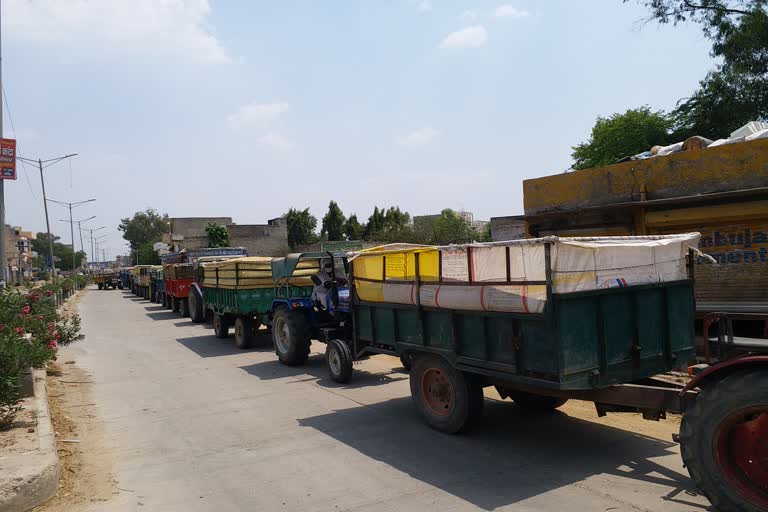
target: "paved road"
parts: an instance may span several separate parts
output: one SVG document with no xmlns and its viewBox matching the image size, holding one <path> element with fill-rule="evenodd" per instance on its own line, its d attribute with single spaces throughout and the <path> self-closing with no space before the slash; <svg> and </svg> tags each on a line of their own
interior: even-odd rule
<svg viewBox="0 0 768 512">
<path fill-rule="evenodd" d="M 282 367 L 268 346 L 247 351 L 236 350 L 232 342 L 213 338 L 211 330 L 122 291 L 91 291 L 83 298 L 80 308 L 87 340 L 64 353 L 92 376 L 94 401 L 105 428 L 119 490 L 113 499 L 89 509 L 101 511 L 342 511 L 504 510 L 527 511 L 703 511 L 707 503 L 694 493 L 680 461 L 678 447 L 667 440 L 674 427 L 625 419 L 618 429 L 614 420 L 598 421 L 584 404 L 546 417 L 526 414 L 510 403 L 488 400 L 484 424 L 467 436 L 445 436 L 425 428 L 411 404 L 407 376 L 392 357 L 378 356 L 357 366 L 353 383 L 341 387 L 327 379 L 322 355 L 314 352 L 307 366 L 299 368 Z M 656 437 L 635 434 L 647 424 Z"/>
</svg>

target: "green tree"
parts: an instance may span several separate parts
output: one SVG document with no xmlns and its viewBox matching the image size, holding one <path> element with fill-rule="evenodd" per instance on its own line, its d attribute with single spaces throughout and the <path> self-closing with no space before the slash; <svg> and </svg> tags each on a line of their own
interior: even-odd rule
<svg viewBox="0 0 768 512">
<path fill-rule="evenodd" d="M 370 241 L 393 242 L 414 242 L 414 232 L 410 224 L 410 214 L 406 212 L 401 211 L 399 207 L 392 207 L 387 209 L 375 207 L 363 231 L 363 239 Z"/>
<path fill-rule="evenodd" d="M 458 244 L 467 243 L 472 241 L 474 232 L 464 218 L 456 212 L 450 209 L 443 209 L 440 216 L 432 221 L 432 236 L 431 243 L 439 245 Z"/>
<path fill-rule="evenodd" d="M 352 214 L 346 221 L 344 225 L 344 233 L 347 240 L 360 240 L 362 239 L 364 227 L 360 224 L 356 215 L 357 214 Z"/>
<path fill-rule="evenodd" d="M 208 236 L 208 247 L 211 248 L 230 247 L 231 243 L 230 234 L 226 226 L 215 223 L 208 223 L 206 227 L 206 232 Z"/>
<path fill-rule="evenodd" d="M 322 238 L 328 241 L 340 241 L 344 239 L 344 229 L 346 220 L 342 211 L 336 202 L 332 200 L 329 204 L 328 211 L 322 220 L 322 227 L 321 234 Z"/>
<path fill-rule="evenodd" d="M 594 126 L 589 140 L 573 147 L 574 169 L 583 169 L 611 164 L 624 157 L 646 151 L 655 145 L 664 145 L 669 143 L 669 134 L 670 122 L 662 112 L 651 111 L 649 107 L 645 106 L 635 109 L 630 109 L 621 114 L 617 113 L 608 118 L 598 117 Z"/>
<path fill-rule="evenodd" d="M 153 246 L 155 242 L 146 242 L 138 246 L 136 250 L 132 251 L 132 261 L 138 261 L 138 264 L 145 265 L 157 265 L 161 263 L 159 255 Z M 138 260 L 137 257 L 137 252 L 138 254 Z"/>
<path fill-rule="evenodd" d="M 297 246 L 313 243 L 317 241 L 317 235 L 314 233 L 317 226 L 317 219 L 309 212 L 309 208 L 302 210 L 292 208 L 283 216 L 286 218 L 288 235 L 288 244 L 293 251 Z"/>
<path fill-rule="evenodd" d="M 688 0 L 640 0 L 641 4 L 647 7 L 651 14 L 647 21 L 654 20 L 662 24 L 692 22 L 700 25 L 705 36 L 712 41 L 711 56 L 719 60 L 717 66 L 699 83 L 699 87 L 691 96 L 680 101 L 671 115 L 675 140 L 682 140 L 692 135 L 700 135 L 713 139 L 724 137 L 750 120 L 768 120 L 768 12 L 766 8 L 768 0 L 699 0 L 695 3 Z"/>
<path fill-rule="evenodd" d="M 53 252 L 57 269 L 64 271 L 72 270 L 73 266 L 73 254 L 72 247 L 68 244 L 59 243 L 60 237 L 53 235 Z M 38 233 L 35 240 L 31 240 L 31 249 L 39 254 L 38 258 L 33 262 L 33 266 L 39 265 L 39 269 L 47 266 L 47 260 L 50 251 L 49 244 L 49 239 L 47 233 Z M 86 255 L 82 250 L 75 253 L 75 269 L 82 267 L 83 259 Z"/>
<path fill-rule="evenodd" d="M 153 244 L 162 240 L 162 234 L 169 232 L 168 214 L 160 214 L 152 208 L 148 208 L 144 211 L 137 212 L 130 218 L 123 218 L 118 228 L 123 234 L 123 238 L 129 242 L 131 249 L 135 256 L 135 251 L 137 247 L 148 243 Z"/>
</svg>

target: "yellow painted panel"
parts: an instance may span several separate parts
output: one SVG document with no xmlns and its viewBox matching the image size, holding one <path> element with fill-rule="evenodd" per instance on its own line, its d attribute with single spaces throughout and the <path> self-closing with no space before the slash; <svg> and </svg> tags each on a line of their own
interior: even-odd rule
<svg viewBox="0 0 768 512">
<path fill-rule="evenodd" d="M 604 167 L 589 169 L 528 180 L 523 182 L 525 214 L 530 214 L 639 200 L 642 187 L 646 188 L 648 200 L 722 191 L 724 182 L 729 190 L 763 187 L 768 185 L 768 138 L 695 151 L 690 151 L 639 161 L 631 161 Z"/>
<path fill-rule="evenodd" d="M 649 227 L 670 225 L 676 226 L 702 224 L 716 222 L 744 221 L 752 219 L 768 218 L 768 200 L 726 204 L 648 212 L 646 214 L 646 223 Z"/>
</svg>

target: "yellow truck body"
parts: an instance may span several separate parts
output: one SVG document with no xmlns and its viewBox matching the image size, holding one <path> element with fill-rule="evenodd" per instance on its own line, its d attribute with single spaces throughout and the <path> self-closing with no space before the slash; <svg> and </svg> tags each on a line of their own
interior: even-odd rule
<svg viewBox="0 0 768 512">
<path fill-rule="evenodd" d="M 726 311 L 744 313 L 768 313 L 768 139 L 744 142 L 561 174 L 523 181 L 526 235 L 532 237 L 554 234 L 564 236 L 641 235 L 683 233 L 696 231 L 702 233 L 700 249 L 714 258 L 717 264 L 705 263 L 700 259 L 696 269 L 696 297 L 699 312 Z"/>
</svg>

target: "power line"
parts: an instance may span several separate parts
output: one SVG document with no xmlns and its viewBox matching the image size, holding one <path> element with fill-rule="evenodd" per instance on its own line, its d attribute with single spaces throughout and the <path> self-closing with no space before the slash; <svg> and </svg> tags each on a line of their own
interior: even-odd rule
<svg viewBox="0 0 768 512">
<path fill-rule="evenodd" d="M 6 109 L 13 133 L 14 139 L 17 139 L 17 135 L 15 131 L 15 127 L 8 101 L 7 94 L 3 84 L 2 89 L 2 94 Z M 38 199 L 31 185 L 30 179 L 26 169 L 26 162 L 21 161 L 22 165 L 22 169 L 24 173 L 27 184 L 31 193 L 36 200 Z M 20 153 L 18 139 L 17 141 L 17 153 Z"/>
</svg>

